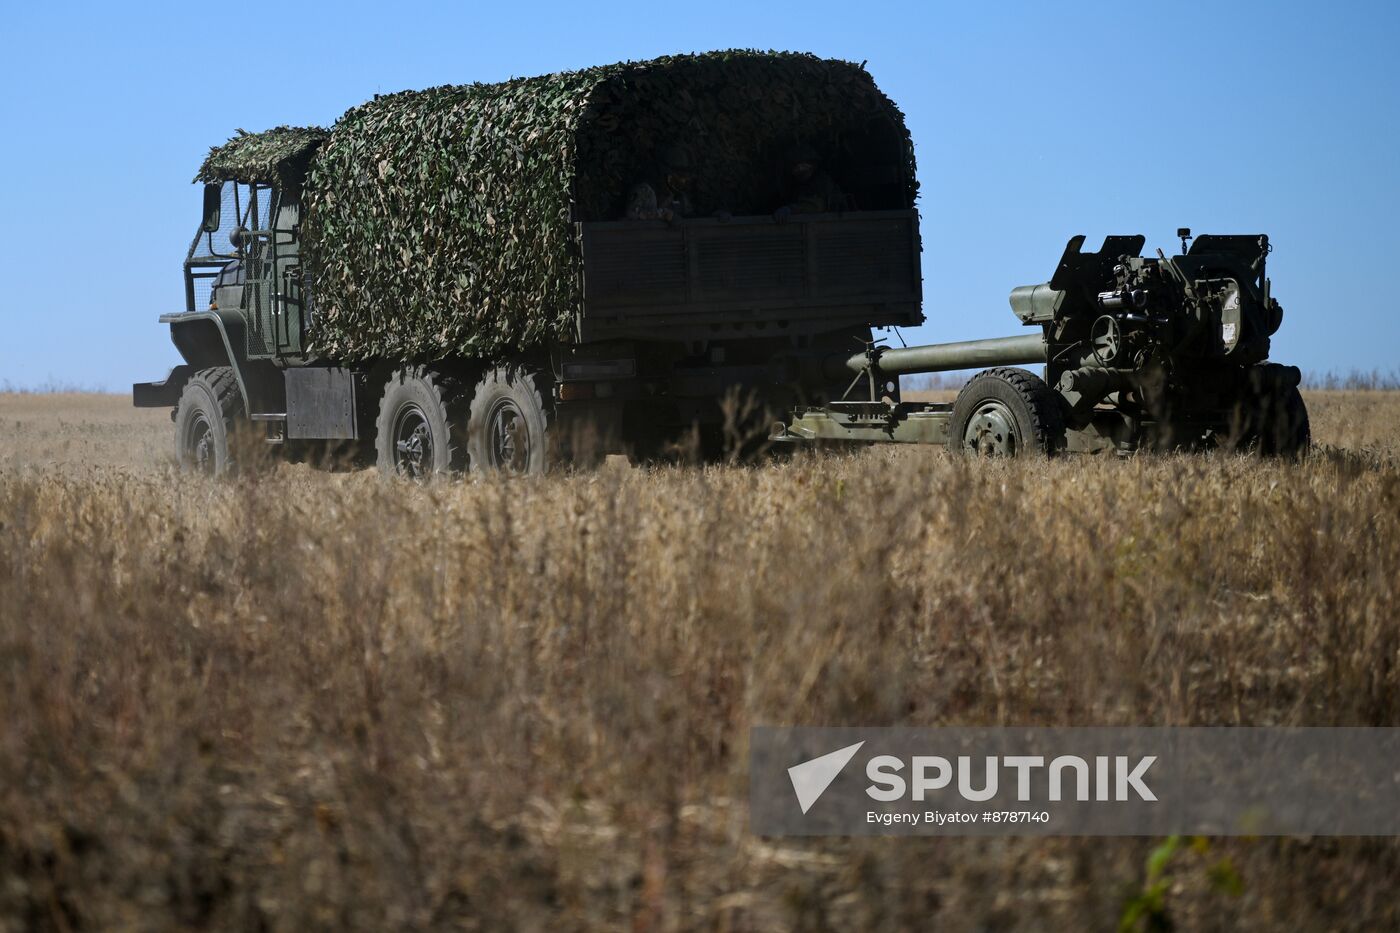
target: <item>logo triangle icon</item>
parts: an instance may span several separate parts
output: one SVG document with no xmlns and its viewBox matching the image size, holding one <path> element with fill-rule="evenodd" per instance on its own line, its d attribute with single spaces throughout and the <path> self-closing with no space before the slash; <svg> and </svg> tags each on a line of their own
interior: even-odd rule
<svg viewBox="0 0 1400 933">
<path fill-rule="evenodd" d="M 862 741 L 788 768 L 788 773 L 803 814 L 806 814 L 863 745 Z"/>
</svg>

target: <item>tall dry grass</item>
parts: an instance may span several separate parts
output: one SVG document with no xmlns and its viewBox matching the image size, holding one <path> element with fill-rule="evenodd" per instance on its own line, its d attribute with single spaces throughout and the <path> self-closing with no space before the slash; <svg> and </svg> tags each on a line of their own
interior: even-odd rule
<svg viewBox="0 0 1400 933">
<path fill-rule="evenodd" d="M 0 469 L 0 928 L 915 929 L 1111 929 L 1141 882 L 1152 840 L 986 839 L 759 839 L 746 832 L 746 730 L 762 724 L 1400 724 L 1400 427 L 1395 400 L 1381 399 L 1386 428 L 1356 450 L 1324 449 L 1301 465 L 1210 455 L 970 464 L 934 450 L 879 449 L 755 467 L 618 469 L 532 481 L 461 481 L 418 488 L 360 473 L 322 474 L 287 464 L 230 482 L 201 481 L 161 471 Z M 1375 929 L 1399 924 L 1400 845 L 1390 839 L 1217 840 L 1209 858 L 1229 861 L 1243 891 L 1225 894 L 1187 859 L 1172 874 L 1167 912 L 1187 929 Z M 1320 441 L 1376 423 L 1315 406 Z"/>
</svg>

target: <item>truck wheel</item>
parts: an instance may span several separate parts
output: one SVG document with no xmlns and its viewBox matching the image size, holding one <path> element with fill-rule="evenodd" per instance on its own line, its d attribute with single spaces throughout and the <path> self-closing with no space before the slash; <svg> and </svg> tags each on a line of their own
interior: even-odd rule
<svg viewBox="0 0 1400 933">
<path fill-rule="evenodd" d="M 231 447 L 231 441 L 236 421 L 242 415 L 243 405 L 234 373 L 230 367 L 215 367 L 202 370 L 195 374 L 184 387 L 175 412 L 176 452 L 177 462 L 182 469 L 212 475 L 224 475 L 236 469 Z"/>
<path fill-rule="evenodd" d="M 551 463 L 553 436 L 553 413 L 546 401 L 549 397 L 548 383 L 542 375 L 520 367 L 502 366 L 487 371 L 478 384 L 472 398 L 468 423 L 468 450 L 473 471 L 531 475 L 543 473 Z"/>
<path fill-rule="evenodd" d="M 461 384 L 457 379 L 419 366 L 399 368 L 390 377 L 385 387 L 376 424 L 376 462 L 381 473 L 421 480 L 437 474 L 459 471 L 466 465 L 465 446 L 462 442 Z"/>
<path fill-rule="evenodd" d="M 968 382 L 956 399 L 949 422 L 947 443 L 949 451 L 986 456 L 1013 456 L 1038 453 L 1050 456 L 1063 448 L 1065 430 L 1058 396 L 1037 376 L 1020 368 L 995 368 L 979 373 Z"/>
</svg>

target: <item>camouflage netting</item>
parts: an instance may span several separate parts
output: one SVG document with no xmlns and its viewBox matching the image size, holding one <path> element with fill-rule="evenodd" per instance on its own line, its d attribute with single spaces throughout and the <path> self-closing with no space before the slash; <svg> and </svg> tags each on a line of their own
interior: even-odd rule
<svg viewBox="0 0 1400 933">
<path fill-rule="evenodd" d="M 307 165 L 317 145 L 325 140 L 329 134 L 323 128 L 282 126 L 259 133 L 248 133 L 241 131 L 221 146 L 212 147 L 194 180 L 198 182 L 213 183 L 231 180 L 247 183 L 279 184 L 285 180 L 298 181 L 305 173 Z"/>
<path fill-rule="evenodd" d="M 825 153 L 835 175 L 850 167 L 876 170 L 862 192 L 865 208 L 912 207 L 915 191 L 913 153 L 902 115 L 861 66 L 791 53 L 724 52 L 629 63 L 489 85 L 452 86 L 380 97 L 345 113 L 312 162 L 306 198 L 307 257 L 317 283 L 316 352 L 344 358 L 486 356 L 570 337 L 581 296 L 581 264 L 573 221 L 618 219 L 630 184 L 649 176 L 658 153 L 676 142 L 688 148 L 695 163 L 695 200 L 701 213 L 723 208 L 737 214 L 770 211 L 777 204 L 782 152 L 800 141 Z"/>
</svg>

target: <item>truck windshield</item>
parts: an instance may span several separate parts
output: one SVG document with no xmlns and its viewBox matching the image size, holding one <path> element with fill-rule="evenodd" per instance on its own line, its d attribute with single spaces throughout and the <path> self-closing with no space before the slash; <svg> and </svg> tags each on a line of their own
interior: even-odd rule
<svg viewBox="0 0 1400 933">
<path fill-rule="evenodd" d="M 238 258 L 238 250 L 233 246 L 232 235 L 236 229 L 265 230 L 270 228 L 275 191 L 268 185 L 251 185 L 227 180 L 223 185 L 219 229 L 213 232 L 197 231 L 187 258 L 187 311 L 203 310 L 209 307 L 218 276 Z M 229 284 L 231 276 L 226 274 L 224 284 Z"/>
</svg>

